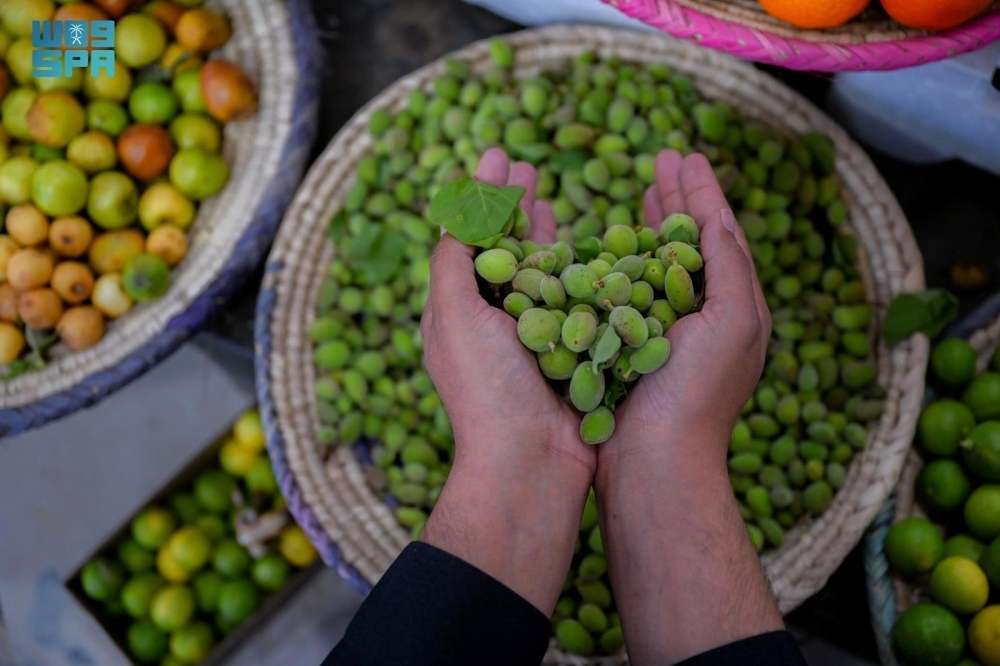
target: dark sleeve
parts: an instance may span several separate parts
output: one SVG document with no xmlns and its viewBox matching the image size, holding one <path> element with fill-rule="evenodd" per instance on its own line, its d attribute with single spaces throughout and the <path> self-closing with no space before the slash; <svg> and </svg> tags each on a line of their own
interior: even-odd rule
<svg viewBox="0 0 1000 666">
<path fill-rule="evenodd" d="M 805 661 L 791 634 L 786 631 L 777 631 L 752 637 L 723 646 L 681 662 L 678 666 L 807 666 Z"/>
<path fill-rule="evenodd" d="M 498 581 L 466 562 L 430 545 L 417 542 L 407 546 L 365 600 L 340 641 L 324 662 L 322 666 L 444 666 L 476 664 L 503 666 L 538 665 L 546 650 L 551 629 L 550 621 L 534 606 Z"/>
</svg>

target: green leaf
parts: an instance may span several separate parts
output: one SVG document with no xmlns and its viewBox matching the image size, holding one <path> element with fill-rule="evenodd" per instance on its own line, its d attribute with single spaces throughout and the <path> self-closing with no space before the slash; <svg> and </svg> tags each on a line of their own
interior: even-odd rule
<svg viewBox="0 0 1000 666">
<path fill-rule="evenodd" d="M 619 379 L 615 378 L 605 393 L 604 404 L 610 410 L 614 411 L 619 402 L 624 398 L 627 393 L 626 384 Z"/>
<path fill-rule="evenodd" d="M 341 209 L 331 218 L 327 228 L 327 235 L 330 240 L 335 242 L 341 238 L 347 226 L 347 215 L 345 210 Z"/>
<path fill-rule="evenodd" d="M 682 242 L 690 244 L 693 242 L 689 232 L 684 227 L 679 226 L 672 230 L 668 237 L 668 242 Z"/>
<path fill-rule="evenodd" d="M 601 244 L 596 238 L 590 237 L 578 239 L 573 247 L 576 254 L 578 262 L 583 263 L 587 263 L 598 256 L 601 251 Z"/>
<path fill-rule="evenodd" d="M 944 290 L 934 289 L 921 292 L 901 295 L 894 299 L 888 309 L 883 325 L 883 336 L 887 345 L 892 346 L 918 332 L 933 338 L 943 330 L 945 326 L 957 317 L 959 303 L 957 298 Z"/>
<path fill-rule="evenodd" d="M 621 339 L 613 327 L 608 326 L 601 338 L 597 341 L 593 356 L 593 372 L 597 373 L 602 371 L 602 365 L 611 359 L 621 349 Z"/>
<path fill-rule="evenodd" d="M 526 190 L 521 186 L 498 187 L 471 179 L 460 179 L 442 186 L 431 201 L 428 214 L 432 223 L 443 227 L 460 241 L 466 244 L 487 247 L 494 243 L 497 235 L 502 233 L 504 228 Z"/>
<path fill-rule="evenodd" d="M 372 225 L 366 227 L 353 237 L 345 249 L 345 255 L 352 270 L 362 283 L 369 286 L 382 283 L 394 276 L 401 266 L 405 253 L 407 242 L 401 235 L 382 225 Z"/>
</svg>

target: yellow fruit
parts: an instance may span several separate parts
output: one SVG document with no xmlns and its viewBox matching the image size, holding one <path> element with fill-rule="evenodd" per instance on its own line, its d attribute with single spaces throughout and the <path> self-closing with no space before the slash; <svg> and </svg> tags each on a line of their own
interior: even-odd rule
<svg viewBox="0 0 1000 666">
<path fill-rule="evenodd" d="M 134 306 L 134 301 L 124 290 L 120 273 L 106 273 L 96 280 L 91 297 L 92 304 L 108 317 L 114 319 L 128 312 Z"/>
<path fill-rule="evenodd" d="M 83 305 L 69 308 L 63 313 L 56 326 L 56 330 L 59 334 L 63 343 L 73 350 L 78 351 L 91 347 L 99 341 L 104 336 L 105 330 L 104 316 L 97 308 Z"/>
<path fill-rule="evenodd" d="M 173 583 L 182 583 L 188 581 L 189 573 L 176 562 L 171 554 L 169 549 L 166 546 L 161 548 L 157 553 L 156 560 L 157 569 L 163 578 Z"/>
<path fill-rule="evenodd" d="M 220 465 L 224 471 L 234 476 L 242 478 L 247 474 L 260 454 L 242 446 L 233 440 L 224 443 L 220 450 Z"/>
<path fill-rule="evenodd" d="M 151 254 L 159 256 L 165 260 L 169 266 L 173 267 L 179 263 L 186 255 L 188 248 L 187 238 L 183 231 L 171 225 L 161 225 L 152 231 L 146 239 L 146 251 Z"/>
<path fill-rule="evenodd" d="M 989 605 L 974 616 L 968 627 L 967 634 L 969 646 L 976 657 L 984 666 L 1000 666 L 1000 605 Z"/>
<path fill-rule="evenodd" d="M 45 241 L 48 236 L 49 228 L 49 219 L 33 205 L 27 203 L 12 207 L 7 213 L 6 222 L 6 229 L 11 238 L 22 246 L 28 246 L 37 245 Z"/>
<path fill-rule="evenodd" d="M 236 442 L 252 451 L 261 452 L 265 447 L 266 441 L 259 413 L 256 409 L 252 409 L 239 417 L 233 428 L 233 434 Z"/>
<path fill-rule="evenodd" d="M 291 525 L 281 531 L 279 539 L 279 553 L 292 564 L 300 568 L 308 566 L 314 562 L 319 555 L 301 528 L 297 525 Z"/>
<path fill-rule="evenodd" d="M 17 359 L 25 345 L 25 339 L 20 329 L 10 323 L 4 322 L 0 322 L 0 366 L 9 363 Z"/>
</svg>

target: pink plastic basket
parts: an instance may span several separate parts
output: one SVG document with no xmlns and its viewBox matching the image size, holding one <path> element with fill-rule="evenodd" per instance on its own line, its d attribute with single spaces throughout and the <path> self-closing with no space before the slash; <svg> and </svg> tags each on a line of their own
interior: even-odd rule
<svg viewBox="0 0 1000 666">
<path fill-rule="evenodd" d="M 799 30 L 766 14 L 755 0 L 602 0 L 627 15 L 674 36 L 748 60 L 758 61 L 791 69 L 831 72 L 841 71 L 893 70 L 932 62 L 977 49 L 1000 38 L 1000 3 L 978 18 L 955 29 L 939 32 L 929 32 L 907 29 L 890 20 L 878 9 L 869 10 L 847 25 L 831 30 Z"/>
</svg>

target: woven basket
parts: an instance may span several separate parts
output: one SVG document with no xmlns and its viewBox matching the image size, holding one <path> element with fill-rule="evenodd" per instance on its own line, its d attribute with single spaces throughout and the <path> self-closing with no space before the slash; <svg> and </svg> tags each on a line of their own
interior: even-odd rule
<svg viewBox="0 0 1000 666">
<path fill-rule="evenodd" d="M 872 623 L 881 660 L 885 666 L 898 666 L 892 650 L 891 631 L 898 615 L 917 602 L 929 600 L 922 589 L 909 585 L 902 579 L 892 574 L 883 547 L 886 533 L 895 522 L 905 517 L 924 514 L 914 498 L 914 482 L 923 464 L 921 457 L 914 449 L 908 457 L 896 489 L 890 496 L 865 536 L 864 562 Z M 946 337 L 966 337 L 978 353 L 978 370 L 985 369 L 993 352 L 1000 343 L 1000 293 L 947 332 Z"/>
<path fill-rule="evenodd" d="M 321 50 L 308 0 L 262 0 L 247 3 L 240 0 L 215 0 L 208 4 L 231 17 L 234 36 L 219 55 L 240 64 L 257 84 L 260 108 L 251 120 L 226 124 L 223 151 L 232 176 L 223 191 L 203 204 L 189 235 L 189 253 L 173 272 L 171 288 L 164 298 L 139 306 L 108 326 L 107 334 L 95 347 L 76 353 L 61 345 L 54 347 L 47 367 L 0 384 L 0 437 L 30 429 L 93 404 L 148 370 L 200 329 L 233 296 L 263 258 L 305 168 L 316 132 Z"/>
<path fill-rule="evenodd" d="M 369 487 L 355 453 L 346 447 L 330 451 L 313 440 L 319 425 L 312 388 L 315 376 L 307 331 L 312 321 L 319 287 L 335 251 L 324 231 L 353 182 L 356 164 L 373 147 L 365 122 L 375 108 L 401 109 L 409 92 L 444 72 L 440 60 L 399 80 L 364 107 L 337 135 L 312 168 L 288 212 L 267 263 L 255 327 L 258 397 L 276 475 L 292 512 L 325 559 L 358 589 L 367 592 L 409 541 L 409 532 L 398 525 L 391 511 Z M 727 101 L 746 115 L 797 133 L 816 127 L 832 138 L 852 222 L 863 249 L 865 279 L 879 319 L 895 294 L 923 288 L 922 259 L 900 207 L 866 155 L 831 120 L 797 94 L 743 62 L 679 41 L 620 29 L 582 26 L 556 26 L 519 32 L 509 37 L 516 50 L 515 75 L 525 75 L 556 66 L 587 49 L 635 63 L 665 62 L 690 75 L 706 97 Z M 788 534 L 785 546 L 764 556 L 764 561 L 783 611 L 789 611 L 821 587 L 859 539 L 895 483 L 912 435 L 920 406 L 928 350 L 926 341 L 917 339 L 878 353 L 879 380 L 888 390 L 886 413 L 872 429 L 867 447 L 855 457 L 847 483 L 823 517 Z M 481 70 L 490 63 L 486 44 L 480 41 L 454 54 Z M 562 655 L 551 649 L 546 663 L 579 664 L 596 662 Z M 603 663 L 623 663 L 622 656 Z"/>
<path fill-rule="evenodd" d="M 841 71 L 890 70 L 924 64 L 974 50 L 1000 38 L 1000 2 L 985 14 L 962 26 L 942 32 L 928 32 L 904 28 L 877 9 L 870 9 L 846 25 L 828 30 L 806 30 L 798 29 L 767 14 L 756 0 L 602 0 L 628 15 L 669 34 L 746 59 L 798 70 Z"/>
</svg>

